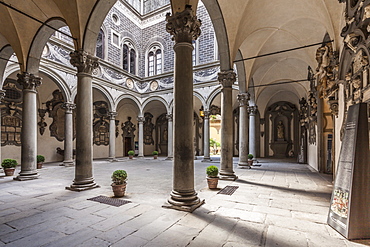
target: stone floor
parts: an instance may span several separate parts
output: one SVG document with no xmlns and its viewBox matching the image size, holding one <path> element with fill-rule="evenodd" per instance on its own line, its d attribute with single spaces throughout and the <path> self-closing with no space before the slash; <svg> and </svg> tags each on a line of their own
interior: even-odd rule
<svg viewBox="0 0 370 247">
<path fill-rule="evenodd" d="M 229 246 L 321 246 L 370 246 L 370 240 L 348 241 L 326 224 L 330 196 L 332 185 L 330 176 L 314 172 L 306 165 L 297 164 L 289 160 L 281 160 L 261 159 L 258 167 L 254 167 L 250 170 L 237 167 L 237 160 L 235 160 L 235 171 L 239 178 L 235 181 L 219 181 L 219 189 L 229 185 L 240 187 L 231 195 L 217 194 L 218 190 L 208 190 L 205 178 L 205 168 L 211 164 L 219 165 L 219 159 L 215 157 L 213 162 L 195 161 L 195 185 L 200 197 L 207 202 L 192 213 L 162 208 L 172 188 L 172 162 L 160 157 L 157 161 L 149 158 L 130 160 L 123 158 L 116 162 L 94 161 L 94 176 L 100 188 L 82 192 L 74 192 L 63 189 L 71 184 L 74 177 L 74 167 L 63 167 L 56 164 L 44 164 L 44 168 L 40 169 L 40 179 L 28 181 L 13 181 L 11 177 L 0 178 L 0 246 L 20 246 L 24 247 L 41 246 L 84 246 L 88 247 L 95 246 L 152 246 L 156 247 L 173 246 L 208 247 Z M 132 202 L 116 208 L 86 199 L 100 195 L 112 197 L 110 175 L 115 169 L 125 169 L 128 173 L 127 195 L 123 198 Z"/>
</svg>

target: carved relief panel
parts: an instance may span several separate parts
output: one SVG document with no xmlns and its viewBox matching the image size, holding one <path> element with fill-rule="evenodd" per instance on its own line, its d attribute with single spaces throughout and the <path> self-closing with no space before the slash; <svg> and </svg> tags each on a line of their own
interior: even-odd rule
<svg viewBox="0 0 370 247">
<path fill-rule="evenodd" d="M 108 104 L 104 101 L 97 101 L 93 103 L 94 109 L 93 130 L 94 135 L 93 142 L 96 145 L 105 145 L 105 146 L 109 145 L 109 111 Z"/>
<path fill-rule="evenodd" d="M 4 146 L 8 145 L 12 145 L 21 146 L 21 139 L 22 117 L 22 104 L 23 96 L 22 92 L 23 86 L 15 80 L 11 79 L 7 79 L 4 83 L 3 89 L 5 92 L 4 98 L 1 101 L 0 108 L 1 106 L 1 145 Z"/>
</svg>

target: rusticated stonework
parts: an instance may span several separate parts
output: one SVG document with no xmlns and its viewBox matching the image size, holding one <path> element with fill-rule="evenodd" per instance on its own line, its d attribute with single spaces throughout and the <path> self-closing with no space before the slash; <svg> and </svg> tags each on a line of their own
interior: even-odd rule
<svg viewBox="0 0 370 247">
<path fill-rule="evenodd" d="M 223 88 L 231 88 L 233 84 L 236 80 L 236 73 L 234 71 L 230 70 L 231 71 L 222 71 L 218 73 L 218 79 Z"/>
<path fill-rule="evenodd" d="M 167 24 L 166 25 L 166 30 L 172 35 L 172 39 L 177 43 L 182 42 L 192 43 L 192 41 L 197 39 L 201 35 L 200 25 L 201 27 L 201 22 L 193 13 L 191 6 L 187 6 L 184 11 L 180 12 L 181 13 L 176 13 L 172 16 L 168 13 L 166 17 Z"/>
<path fill-rule="evenodd" d="M 78 72 L 81 73 L 86 73 L 91 75 L 94 69 L 98 68 L 99 64 L 98 62 L 98 58 L 95 57 L 88 54 L 87 52 L 80 49 L 80 50 L 75 51 L 70 53 L 70 63 L 77 68 Z"/>
</svg>

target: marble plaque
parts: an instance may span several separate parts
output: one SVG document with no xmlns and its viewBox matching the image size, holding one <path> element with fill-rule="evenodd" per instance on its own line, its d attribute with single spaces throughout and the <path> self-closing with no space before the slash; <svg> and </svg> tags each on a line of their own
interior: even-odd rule
<svg viewBox="0 0 370 247">
<path fill-rule="evenodd" d="M 360 103 L 349 107 L 345 132 L 342 144 L 336 176 L 330 206 L 328 218 L 328 224 L 348 239 L 370 238 L 370 180 L 369 157 L 369 136 L 367 110 L 367 103 Z"/>
</svg>

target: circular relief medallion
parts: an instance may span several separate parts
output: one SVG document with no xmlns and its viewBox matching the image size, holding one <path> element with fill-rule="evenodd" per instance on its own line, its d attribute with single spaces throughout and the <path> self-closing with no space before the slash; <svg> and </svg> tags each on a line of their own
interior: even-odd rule
<svg viewBox="0 0 370 247">
<path fill-rule="evenodd" d="M 128 78 L 126 81 L 126 85 L 129 89 L 133 89 L 134 85 L 134 83 L 132 79 Z"/>
<path fill-rule="evenodd" d="M 155 91 L 158 87 L 159 86 L 157 81 L 152 81 L 150 85 L 150 89 L 153 91 Z"/>
</svg>

